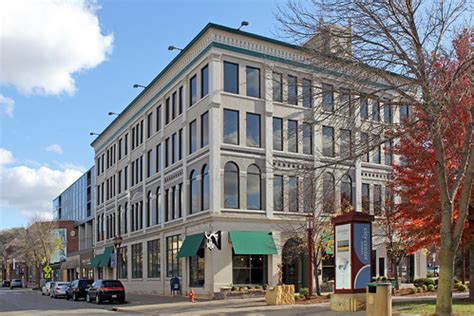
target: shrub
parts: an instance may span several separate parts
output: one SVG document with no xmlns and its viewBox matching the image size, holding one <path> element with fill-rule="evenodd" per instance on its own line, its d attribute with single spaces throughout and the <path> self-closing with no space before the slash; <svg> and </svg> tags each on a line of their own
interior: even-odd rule
<svg viewBox="0 0 474 316">
<path fill-rule="evenodd" d="M 304 300 L 306 296 L 300 293 L 299 295 L 299 299 L 303 300 L 303 298 Z"/>
<path fill-rule="evenodd" d="M 253 288 L 256 290 L 261 290 L 262 288 L 263 287 L 258 285 Z"/>
<path fill-rule="evenodd" d="M 417 289 L 415 288 L 410 288 L 409 290 L 409 294 L 413 294 L 417 293 Z"/>
<path fill-rule="evenodd" d="M 231 291 L 237 291 L 238 290 L 237 287 L 233 286 L 231 287 Z"/>
<path fill-rule="evenodd" d="M 430 291 L 434 291 L 435 288 L 433 284 L 432 286 L 431 284 L 427 286 L 427 290 Z"/>
<path fill-rule="evenodd" d="M 307 296 L 309 292 L 308 288 L 301 288 L 299 292 L 301 294 L 299 295 Z"/>
<path fill-rule="evenodd" d="M 438 279 L 435 279 L 434 282 L 434 283 L 437 287 L 438 283 Z"/>
<path fill-rule="evenodd" d="M 242 292 L 246 290 L 247 289 L 243 287 L 239 287 L 239 291 Z"/>
<path fill-rule="evenodd" d="M 381 281 L 387 281 L 388 280 L 387 277 L 383 276 L 382 278 L 381 276 Z"/>
<path fill-rule="evenodd" d="M 433 272 L 427 272 L 427 277 L 429 278 L 433 278 L 435 276 Z"/>
<path fill-rule="evenodd" d="M 327 299 L 331 299 L 331 293 L 329 293 L 328 295 L 327 293 L 327 297 L 326 295 Z"/>
<path fill-rule="evenodd" d="M 429 286 L 430 284 L 433 285 L 435 284 L 433 280 L 428 278 L 419 278 L 414 281 L 414 285 L 415 287 L 419 287 L 423 285 Z"/>
<path fill-rule="evenodd" d="M 417 292 L 418 293 L 422 293 L 423 291 L 422 287 L 418 287 L 416 288 Z"/>
<path fill-rule="evenodd" d="M 460 280 L 456 278 L 453 278 L 454 285 L 455 284 L 459 284 L 460 282 Z"/>
<path fill-rule="evenodd" d="M 425 292 L 428 290 L 427 285 L 422 285 L 421 287 L 424 293 Z"/>
<path fill-rule="evenodd" d="M 267 290 L 268 286 L 269 285 L 265 284 L 263 286 L 263 290 Z"/>
<path fill-rule="evenodd" d="M 465 292 L 467 290 L 467 286 L 463 284 L 458 284 L 457 288 L 459 292 Z"/>
</svg>

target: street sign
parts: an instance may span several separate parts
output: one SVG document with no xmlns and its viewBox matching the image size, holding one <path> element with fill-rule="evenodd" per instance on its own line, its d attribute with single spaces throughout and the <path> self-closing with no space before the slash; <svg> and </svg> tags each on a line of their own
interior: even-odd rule
<svg viewBox="0 0 474 316">
<path fill-rule="evenodd" d="M 51 279 L 51 275 L 52 269 L 49 265 L 45 265 L 47 266 L 43 267 L 43 273 L 44 271 L 43 275 L 44 279 Z"/>
</svg>

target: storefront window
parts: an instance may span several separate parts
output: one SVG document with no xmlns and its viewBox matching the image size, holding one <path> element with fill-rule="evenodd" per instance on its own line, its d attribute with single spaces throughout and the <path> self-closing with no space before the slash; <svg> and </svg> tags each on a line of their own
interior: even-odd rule
<svg viewBox="0 0 474 316">
<path fill-rule="evenodd" d="M 181 277 L 181 272 L 180 261 L 178 257 L 178 253 L 182 243 L 180 235 L 175 235 L 166 238 L 167 264 L 167 277 Z"/>
<path fill-rule="evenodd" d="M 119 275 L 119 279 L 126 279 L 128 278 L 127 259 L 128 258 L 127 247 L 121 247 L 120 250 L 120 256 Z"/>
<path fill-rule="evenodd" d="M 204 254 L 204 248 L 202 244 L 201 246 L 196 255 L 196 256 L 189 257 L 190 263 L 190 274 L 189 272 L 190 278 L 190 287 L 200 287 L 204 286 L 205 261 Z"/>
<path fill-rule="evenodd" d="M 267 284 L 267 255 L 237 255 L 233 254 L 233 284 Z"/>
<path fill-rule="evenodd" d="M 161 269 L 160 256 L 161 255 L 160 248 L 160 241 L 159 239 L 155 239 L 147 242 L 148 264 L 148 277 L 151 278 L 159 278 L 160 276 Z"/>
<path fill-rule="evenodd" d="M 143 244 L 139 243 L 131 246 L 132 258 L 132 278 L 142 278 L 143 276 L 143 260 L 142 249 L 142 245 Z"/>
</svg>

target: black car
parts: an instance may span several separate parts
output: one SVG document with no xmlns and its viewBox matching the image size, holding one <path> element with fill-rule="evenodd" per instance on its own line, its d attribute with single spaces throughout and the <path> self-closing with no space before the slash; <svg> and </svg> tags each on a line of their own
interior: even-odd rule
<svg viewBox="0 0 474 316">
<path fill-rule="evenodd" d="M 72 280 L 71 284 L 66 293 L 66 299 L 68 300 L 72 298 L 75 302 L 76 301 L 80 298 L 86 298 L 86 290 L 91 286 L 94 281 L 92 280 L 84 279 L 78 280 L 80 279 L 77 279 L 73 281 Z"/>
<path fill-rule="evenodd" d="M 117 301 L 121 304 L 125 302 L 125 289 L 122 283 L 118 280 L 96 280 L 87 290 L 86 297 L 86 301 L 90 303 L 94 301 L 98 304 L 100 304 L 104 301 Z"/>
<path fill-rule="evenodd" d="M 10 287 L 10 282 L 11 284 L 10 280 L 3 280 L 2 285 L 2 287 Z"/>
</svg>

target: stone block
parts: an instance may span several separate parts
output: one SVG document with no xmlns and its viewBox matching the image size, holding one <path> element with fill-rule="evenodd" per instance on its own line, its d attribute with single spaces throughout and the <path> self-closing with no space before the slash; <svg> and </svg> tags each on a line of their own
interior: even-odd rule
<svg viewBox="0 0 474 316">
<path fill-rule="evenodd" d="M 366 293 L 358 293 L 338 294 L 332 293 L 330 303 L 330 308 L 332 311 L 345 312 L 353 312 L 363 310 L 365 310 L 366 306 Z"/>
<path fill-rule="evenodd" d="M 295 304 L 294 289 L 294 285 L 279 285 L 272 288 L 267 289 L 265 297 L 267 305 L 290 305 Z"/>
</svg>

